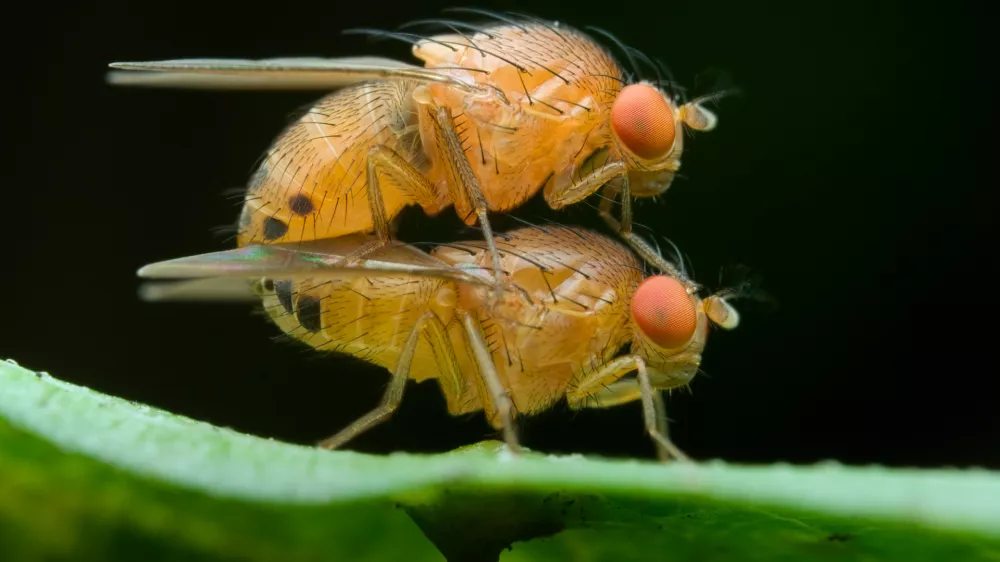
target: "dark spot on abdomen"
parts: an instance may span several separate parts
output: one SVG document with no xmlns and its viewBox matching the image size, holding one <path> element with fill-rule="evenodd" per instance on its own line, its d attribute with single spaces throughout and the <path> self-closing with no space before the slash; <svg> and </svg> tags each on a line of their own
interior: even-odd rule
<svg viewBox="0 0 1000 562">
<path fill-rule="evenodd" d="M 300 324 L 306 329 L 311 332 L 317 332 L 322 329 L 321 320 L 321 307 L 320 302 L 317 298 L 304 294 L 300 294 L 297 303 L 297 317 Z"/>
<path fill-rule="evenodd" d="M 312 213 L 314 209 L 314 206 L 310 198 L 301 194 L 297 194 L 290 198 L 289 205 L 290 210 L 294 213 L 301 216 L 307 215 Z"/>
<path fill-rule="evenodd" d="M 288 229 L 287 223 L 273 217 L 265 218 L 263 225 L 263 233 L 265 241 L 270 241 L 280 238 L 285 235 Z"/>
<path fill-rule="evenodd" d="M 283 280 L 274 282 L 275 293 L 280 303 L 288 314 L 293 314 L 292 299 L 292 281 L 288 280 Z"/>
</svg>

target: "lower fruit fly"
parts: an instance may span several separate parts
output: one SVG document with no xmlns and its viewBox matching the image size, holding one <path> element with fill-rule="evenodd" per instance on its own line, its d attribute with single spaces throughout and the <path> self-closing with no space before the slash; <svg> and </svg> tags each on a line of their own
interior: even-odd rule
<svg viewBox="0 0 1000 562">
<path fill-rule="evenodd" d="M 276 139 L 249 183 L 238 225 L 238 245 L 301 242 L 373 231 L 374 237 L 345 259 L 358 259 L 390 242 L 391 222 L 405 206 L 418 205 L 431 216 L 451 205 L 467 224 L 480 224 L 493 269 L 495 296 L 501 291 L 501 268 L 487 213 L 512 211 L 541 190 L 550 207 L 560 209 L 605 188 L 601 214 L 647 262 L 694 288 L 694 284 L 632 232 L 631 197 L 653 197 L 666 191 L 680 166 L 685 130 L 713 130 L 717 118 L 702 105 L 718 95 L 688 100 L 649 58 L 615 40 L 634 66 L 629 73 L 604 46 L 583 32 L 562 24 L 529 17 L 469 10 L 492 19 L 481 26 L 453 20 L 425 20 L 414 24 L 435 25 L 449 32 L 435 35 L 364 30 L 368 33 L 408 41 L 424 67 L 382 58 L 228 60 L 206 59 L 112 63 L 111 81 L 118 84 L 185 87 L 272 89 L 340 89 L 324 97 Z M 646 63 L 659 77 L 644 80 L 638 60 Z M 621 219 L 612 216 L 612 202 L 621 194 Z"/>
<path fill-rule="evenodd" d="M 588 230 L 553 225 L 522 228 L 494 238 L 500 256 L 504 290 L 498 303 L 488 304 L 492 278 L 487 245 L 480 241 L 438 245 L 429 253 L 396 241 L 349 265 L 342 259 L 372 241 L 371 235 L 353 235 L 304 243 L 259 245 L 149 264 L 138 272 L 142 278 L 188 279 L 152 295 L 158 299 L 224 295 L 218 287 L 232 282 L 254 287 L 271 319 L 284 333 L 316 349 L 347 353 L 391 370 L 393 377 L 379 406 L 321 444 L 332 449 L 389 417 L 400 403 L 407 380 L 438 379 L 451 415 L 483 411 L 494 428 L 501 429 L 510 448 L 517 451 L 516 414 L 537 414 L 565 398 L 572 408 L 601 408 L 641 400 L 645 425 L 661 458 L 685 458 L 667 437 L 659 391 L 688 385 L 698 370 L 710 322 L 729 330 L 740 320 L 723 291 L 703 299 L 671 276 L 649 274 L 629 247 Z"/>
</svg>

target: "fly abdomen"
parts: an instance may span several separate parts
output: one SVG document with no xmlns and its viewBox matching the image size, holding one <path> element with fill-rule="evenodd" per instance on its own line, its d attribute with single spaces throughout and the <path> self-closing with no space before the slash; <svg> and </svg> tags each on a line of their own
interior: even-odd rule
<svg viewBox="0 0 1000 562">
<path fill-rule="evenodd" d="M 280 280 L 264 279 L 255 286 L 262 298 L 262 304 L 269 317 L 275 322 L 285 335 L 314 347 L 321 345 L 327 340 L 324 334 L 324 301 L 329 298 L 329 292 L 324 290 L 324 286 L 318 286 L 308 280 Z"/>
<path fill-rule="evenodd" d="M 263 306 L 270 317 L 286 336 L 306 344 L 318 350 L 349 354 L 363 360 L 391 368 L 395 363 L 407 337 L 414 328 L 420 316 L 429 310 L 434 296 L 442 281 L 435 278 L 396 277 L 329 279 L 263 280 L 257 284 L 257 291 L 261 294 Z"/>
<path fill-rule="evenodd" d="M 300 242 L 328 238 L 369 230 L 374 227 L 368 202 L 367 155 L 372 147 L 383 146 L 393 151 L 418 170 L 426 168 L 426 159 L 419 141 L 419 131 L 412 95 L 417 83 L 403 80 L 366 82 L 339 90 L 323 98 L 283 131 L 268 150 L 249 183 L 239 224 L 238 244 Z M 404 206 L 415 203 L 386 177 L 382 190 L 387 214 L 394 217 Z"/>
</svg>

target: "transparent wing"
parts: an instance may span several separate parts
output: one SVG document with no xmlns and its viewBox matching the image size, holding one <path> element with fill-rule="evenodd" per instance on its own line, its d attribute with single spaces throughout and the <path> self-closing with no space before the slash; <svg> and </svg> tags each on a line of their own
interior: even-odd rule
<svg viewBox="0 0 1000 562">
<path fill-rule="evenodd" d="M 178 281 L 162 281 L 145 283 L 140 286 L 139 292 L 140 298 L 146 301 L 202 301 L 225 302 L 251 302 L 259 300 L 259 296 L 253 289 L 253 283 L 246 278 L 214 278 L 192 279 Z"/>
<path fill-rule="evenodd" d="M 236 278 L 251 279 L 266 277 L 275 279 L 318 278 L 339 278 L 385 276 L 407 276 L 440 277 L 468 283 L 489 284 L 489 279 L 480 266 L 463 266 L 455 267 L 433 257 L 411 245 L 395 243 L 375 251 L 366 257 L 351 264 L 343 263 L 345 258 L 375 238 L 369 235 L 354 235 L 299 243 L 258 245 L 173 259 L 144 266 L 138 272 L 138 277 L 156 279 Z"/>
<path fill-rule="evenodd" d="M 426 68 L 391 59 L 378 57 L 348 57 L 344 58 L 280 58 L 253 60 L 235 59 L 184 59 L 140 62 L 116 62 L 108 65 L 116 71 L 108 73 L 108 82 L 116 85 L 205 89 L 260 89 L 286 90 L 335 89 L 366 80 L 391 79 L 407 79 L 428 82 L 438 82 L 473 91 L 475 86 L 461 81 L 439 70 Z"/>
</svg>

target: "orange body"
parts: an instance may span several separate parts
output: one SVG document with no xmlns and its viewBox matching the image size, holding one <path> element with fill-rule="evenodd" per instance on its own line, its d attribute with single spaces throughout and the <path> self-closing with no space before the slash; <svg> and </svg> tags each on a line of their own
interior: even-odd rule
<svg viewBox="0 0 1000 562">
<path fill-rule="evenodd" d="M 491 210 L 501 212 L 516 208 L 543 188 L 551 206 L 558 208 L 576 200 L 562 191 L 605 162 L 617 162 L 627 174 L 633 196 L 652 196 L 666 190 L 680 164 L 684 123 L 692 124 L 691 114 L 708 120 L 709 113 L 694 104 L 678 106 L 654 85 L 633 82 L 606 49 L 581 32 L 554 24 L 528 23 L 491 25 L 473 35 L 438 35 L 419 41 L 412 51 L 428 68 L 451 81 L 381 80 L 356 84 L 327 95 L 276 139 L 250 183 L 239 225 L 238 244 L 297 242 L 373 231 L 366 177 L 367 156 L 375 145 L 384 145 L 399 154 L 433 185 L 433 197 L 419 202 L 402 191 L 386 173 L 379 176 L 388 220 L 393 219 L 405 205 L 419 204 L 431 216 L 452 204 L 468 225 L 477 222 L 470 203 L 456 185 L 449 185 L 449 154 L 434 134 L 436 110 L 446 107 L 478 185 Z"/>
<path fill-rule="evenodd" d="M 486 198 L 493 210 L 503 212 L 519 206 L 545 186 L 570 181 L 574 171 L 599 148 L 612 143 L 608 113 L 626 79 L 623 70 L 607 51 L 587 37 L 572 30 L 555 30 L 536 25 L 521 29 L 508 25 L 490 30 L 492 37 L 477 35 L 472 42 L 475 46 L 460 46 L 470 41 L 461 36 L 438 36 L 415 47 L 413 52 L 429 68 L 436 68 L 449 75 L 484 86 L 482 94 L 470 95 L 444 84 L 431 84 L 424 86 L 433 105 L 448 107 L 453 115 L 470 163 Z M 475 218 L 463 202 L 455 202 L 458 214 L 472 224 Z M 440 182 L 443 178 L 434 165 L 430 172 L 432 179 Z M 431 146 L 427 154 L 436 154 Z M 428 125 L 424 118 L 424 132 Z"/>
<path fill-rule="evenodd" d="M 627 246 L 587 230 L 550 226 L 545 230 L 524 228 L 497 239 L 509 289 L 500 305 L 491 312 L 486 306 L 487 286 L 442 279 L 399 276 L 306 279 L 263 283 L 263 302 L 270 316 L 285 333 L 319 350 L 342 352 L 394 370 L 405 341 L 419 317 L 430 310 L 445 327 L 457 361 L 459 379 L 449 381 L 442 354 L 421 338 L 408 374 L 414 380 L 439 379 L 452 415 L 483 410 L 484 393 L 467 337 L 456 317 L 457 308 L 475 313 L 498 374 L 520 414 L 541 412 L 565 396 L 577 383 L 627 348 L 645 359 L 658 389 L 687 384 L 697 369 L 709 326 L 703 303 L 697 295 L 685 295 L 698 318 L 683 341 L 674 341 L 671 348 L 660 347 L 646 336 L 633 316 L 633 297 L 646 276 L 640 263 Z M 440 247 L 431 253 L 431 259 L 456 266 L 487 265 L 488 257 L 480 241 Z M 498 428 L 501 420 L 492 416 L 490 422 Z"/>
<path fill-rule="evenodd" d="M 314 240 L 371 231 L 373 224 L 368 202 L 366 172 L 368 151 L 375 145 L 386 145 L 422 170 L 428 167 L 419 136 L 419 125 L 413 98 L 416 83 L 394 80 L 362 83 L 326 96 L 297 121 L 285 130 L 273 145 L 250 182 L 239 222 L 238 245 Z M 383 198 L 388 216 L 393 217 L 409 203 L 405 195 L 393 186 L 389 178 L 384 178 Z M 438 206 L 424 208 L 430 214 L 435 214 L 447 205 L 444 191 Z"/>
</svg>

